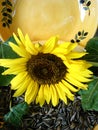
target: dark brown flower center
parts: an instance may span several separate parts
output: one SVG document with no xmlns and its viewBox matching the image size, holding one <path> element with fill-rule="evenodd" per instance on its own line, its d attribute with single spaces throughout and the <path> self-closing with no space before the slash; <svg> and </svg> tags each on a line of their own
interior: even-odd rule
<svg viewBox="0 0 98 130">
<path fill-rule="evenodd" d="M 38 53 L 38 55 L 32 55 L 31 59 L 27 62 L 27 70 L 30 75 L 32 78 L 34 80 L 40 84 L 53 84 L 57 83 L 62 79 L 63 79 L 66 73 L 66 69 L 67 69 L 63 62 L 61 58 L 60 58 L 55 55 L 49 53 L 43 54 L 45 53 Z"/>
</svg>

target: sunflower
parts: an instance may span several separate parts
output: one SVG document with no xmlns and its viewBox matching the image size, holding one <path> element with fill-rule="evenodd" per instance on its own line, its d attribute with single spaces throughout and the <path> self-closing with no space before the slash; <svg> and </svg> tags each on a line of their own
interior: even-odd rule
<svg viewBox="0 0 98 130">
<path fill-rule="evenodd" d="M 0 66 L 3 66 L 7 68 L 3 73 L 3 75 L 5 75 L 14 74 L 15 76 L 11 81 L 11 90 L 15 90 L 14 97 L 17 97 L 23 94 L 25 94 L 24 99 L 28 104 L 35 101 L 35 102 L 40 104 L 41 107 L 45 102 L 48 104 L 51 102 L 53 106 L 55 106 L 59 103 L 59 99 L 65 102 L 66 105 L 67 103 L 67 98 L 68 98 L 73 101 L 75 92 L 79 91 L 80 89 L 84 89 L 86 90 L 88 86 L 89 85 L 85 84 L 91 80 L 92 73 L 89 69 L 90 66 L 91 68 L 91 64 L 83 60 L 79 60 L 79 57 L 80 58 L 86 54 L 86 52 L 80 52 L 72 51 L 77 47 L 77 43 L 63 42 L 65 43 L 59 44 L 58 41 L 58 37 L 56 36 L 52 37 L 42 45 L 38 42 L 33 44 L 28 35 L 26 33 L 25 37 L 19 28 L 18 31 L 18 36 L 15 35 L 17 34 L 13 34 L 14 37 L 17 43 L 17 44 L 12 43 L 14 42 L 9 42 L 9 44 L 13 51 L 19 55 L 19 58 L 11 59 L 0 59 Z"/>
</svg>

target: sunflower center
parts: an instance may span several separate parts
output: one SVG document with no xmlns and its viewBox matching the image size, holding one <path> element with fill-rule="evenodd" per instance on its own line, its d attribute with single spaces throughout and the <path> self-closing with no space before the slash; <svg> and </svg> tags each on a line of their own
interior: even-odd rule
<svg viewBox="0 0 98 130">
<path fill-rule="evenodd" d="M 64 64 L 61 58 L 60 58 L 55 55 L 49 53 L 43 54 L 45 53 L 38 53 L 38 55 L 32 55 L 31 59 L 27 62 L 27 70 L 33 80 L 34 80 L 40 84 L 53 84 L 57 83 L 63 79 L 66 73 L 66 71 L 67 67 Z"/>
</svg>

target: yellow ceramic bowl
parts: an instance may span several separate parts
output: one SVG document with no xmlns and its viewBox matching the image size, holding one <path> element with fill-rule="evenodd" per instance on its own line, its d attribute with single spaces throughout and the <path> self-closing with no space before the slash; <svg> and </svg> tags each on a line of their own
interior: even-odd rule
<svg viewBox="0 0 98 130">
<path fill-rule="evenodd" d="M 39 0 L 41 1 L 35 0 L 9 0 L 11 1 L 13 5 L 12 10 L 13 8 L 12 17 L 12 23 L 9 28 L 5 27 L 2 26 L 2 22 L 0 20 L 0 32 L 3 39 L 6 40 L 12 35 L 12 33 L 17 31 L 17 28 L 19 28 L 23 31 L 24 35 L 26 33 L 28 33 L 32 41 L 41 40 L 46 40 L 51 36 L 55 35 L 59 35 L 60 39 L 61 40 L 68 41 L 72 41 L 70 40 L 75 39 L 75 35 L 78 34 L 76 40 L 80 40 L 81 45 L 85 45 L 88 40 L 93 36 L 96 30 L 98 21 L 98 0 L 85 0 L 84 4 L 79 1 L 81 0 L 51 0 L 53 1 L 47 0 Z M 0 0 L 0 13 L 2 10 L 4 6 L 1 5 L 2 1 L 4 1 L 5 0 Z M 80 38 L 81 31 L 82 33 L 82 37 L 86 37 L 84 38 L 86 39 Z M 2 13 L 1 12 L 0 17 L 2 19 Z M 88 32 L 87 36 L 85 33 L 86 32 Z M 84 29 L 84 33 L 82 32 Z M 85 36 L 83 35 L 85 34 L 86 36 Z M 80 32 L 79 34 L 77 33 Z"/>
<path fill-rule="evenodd" d="M 98 125 L 96 125 L 96 128 L 95 126 L 94 130 L 98 130 Z"/>
</svg>

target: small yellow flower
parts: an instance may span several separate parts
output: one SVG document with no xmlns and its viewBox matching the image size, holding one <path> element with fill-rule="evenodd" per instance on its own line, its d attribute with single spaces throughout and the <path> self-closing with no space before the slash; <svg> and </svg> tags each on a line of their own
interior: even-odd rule
<svg viewBox="0 0 98 130">
<path fill-rule="evenodd" d="M 83 60 L 77 60 L 86 54 L 85 52 L 77 52 L 73 51 L 74 49 L 77 45 L 77 43 L 73 43 L 67 42 L 60 44 L 58 44 L 58 37 L 51 37 L 45 44 L 41 45 L 37 43 L 35 44 L 32 43 L 27 34 L 24 36 L 21 31 L 22 30 L 18 29 L 18 38 L 14 33 L 13 35 L 17 43 L 17 45 L 11 42 L 9 44 L 12 49 L 20 56 L 20 58 L 12 59 L 0 59 L 0 65 L 9 68 L 3 72 L 3 75 L 12 74 L 16 75 L 11 81 L 11 89 L 16 90 L 13 96 L 16 97 L 21 95 L 25 92 L 25 101 L 29 104 L 34 101 L 42 106 L 45 102 L 48 104 L 51 102 L 53 106 L 56 106 L 59 102 L 59 98 L 67 104 L 67 98 L 71 99 L 69 100 L 74 100 L 74 93 L 80 90 L 81 89 L 87 89 L 88 85 L 86 83 L 90 81 L 90 77 L 92 76 L 92 72 L 88 69 L 91 65 L 85 61 Z"/>
</svg>

